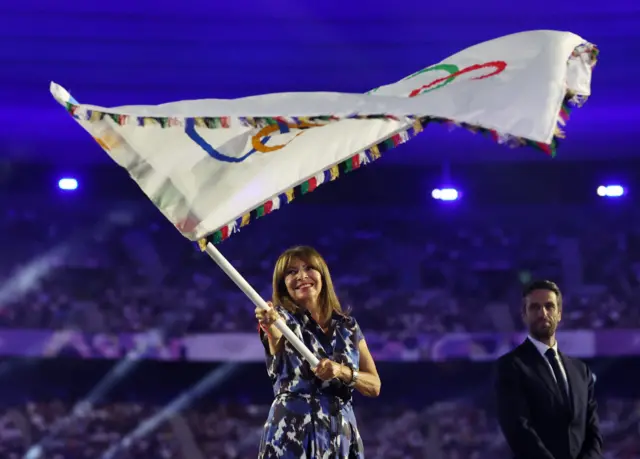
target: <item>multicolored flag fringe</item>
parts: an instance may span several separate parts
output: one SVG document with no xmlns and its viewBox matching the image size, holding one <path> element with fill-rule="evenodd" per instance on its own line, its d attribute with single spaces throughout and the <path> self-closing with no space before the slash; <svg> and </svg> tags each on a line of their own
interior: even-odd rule
<svg viewBox="0 0 640 459">
<path fill-rule="evenodd" d="M 281 93 L 230 100 L 207 99 L 170 103 L 157 106 L 131 106 L 111 108 L 80 104 L 61 86 L 51 83 L 51 93 L 116 162 L 127 170 L 143 191 L 184 236 L 191 240 L 219 243 L 244 226 L 323 184 L 375 160 L 388 150 L 411 139 L 431 123 L 452 125 L 488 135 L 498 142 L 512 146 L 533 146 L 553 156 L 572 107 L 581 106 L 590 94 L 591 74 L 599 52 L 596 47 L 573 33 L 544 30 L 519 33 L 478 44 L 392 84 L 379 87 L 365 94 L 319 93 Z"/>
</svg>

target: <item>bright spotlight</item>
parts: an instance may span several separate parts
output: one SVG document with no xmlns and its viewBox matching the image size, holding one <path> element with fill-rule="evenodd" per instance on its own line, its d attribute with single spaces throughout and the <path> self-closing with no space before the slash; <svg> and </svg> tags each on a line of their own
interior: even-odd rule
<svg viewBox="0 0 640 459">
<path fill-rule="evenodd" d="M 625 193 L 625 189 L 620 185 L 602 185 L 597 188 L 597 192 L 598 196 L 603 197 L 622 197 Z"/>
<path fill-rule="evenodd" d="M 459 194 L 457 190 L 452 188 L 445 188 L 441 189 L 434 189 L 431 194 L 433 199 L 445 201 L 454 201 L 459 198 Z"/>
<path fill-rule="evenodd" d="M 62 190 L 76 190 L 78 187 L 78 183 L 76 179 L 72 178 L 61 178 L 58 183 L 58 187 Z"/>
</svg>

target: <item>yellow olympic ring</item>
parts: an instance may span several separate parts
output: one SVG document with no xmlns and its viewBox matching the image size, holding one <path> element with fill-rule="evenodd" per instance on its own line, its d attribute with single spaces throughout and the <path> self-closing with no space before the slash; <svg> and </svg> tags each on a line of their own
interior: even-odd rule
<svg viewBox="0 0 640 459">
<path fill-rule="evenodd" d="M 265 145 L 262 141 L 264 137 L 268 136 L 277 131 L 282 132 L 279 124 L 272 124 L 263 128 L 252 137 L 252 148 L 258 152 L 267 153 L 279 150 L 283 148 L 290 143 L 293 139 L 283 144 L 270 146 Z M 296 134 L 294 138 L 295 138 L 304 133 L 304 130 L 315 127 L 323 126 L 324 124 L 302 122 L 300 123 L 286 123 L 286 126 L 290 129 L 300 129 L 303 131 Z"/>
</svg>

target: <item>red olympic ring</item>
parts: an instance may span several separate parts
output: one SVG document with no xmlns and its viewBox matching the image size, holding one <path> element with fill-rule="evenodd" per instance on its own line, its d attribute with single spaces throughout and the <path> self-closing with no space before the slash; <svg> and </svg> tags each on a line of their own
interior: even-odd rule
<svg viewBox="0 0 640 459">
<path fill-rule="evenodd" d="M 502 61 L 494 61 L 481 64 L 477 64 L 470 66 L 444 77 L 437 79 L 426 85 L 424 85 L 419 88 L 413 90 L 409 95 L 409 97 L 414 97 L 427 92 L 431 90 L 439 88 L 451 82 L 456 78 L 464 74 L 485 68 L 494 68 L 494 71 L 485 75 L 472 78 L 472 80 L 477 80 L 491 77 L 501 73 L 507 66 L 506 62 Z M 439 85 L 436 87 L 432 86 Z"/>
</svg>

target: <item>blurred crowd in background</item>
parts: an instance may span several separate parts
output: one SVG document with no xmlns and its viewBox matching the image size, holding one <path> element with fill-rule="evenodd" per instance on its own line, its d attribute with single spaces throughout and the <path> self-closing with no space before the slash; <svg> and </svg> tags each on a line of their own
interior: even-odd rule
<svg viewBox="0 0 640 459">
<path fill-rule="evenodd" d="M 350 307 L 364 329 L 406 333 L 445 332 L 512 331 L 520 328 L 518 303 L 521 285 L 533 277 L 551 278 L 560 285 L 566 298 L 562 329 L 640 328 L 640 223 L 636 215 L 604 207 L 497 208 L 420 213 L 418 209 L 378 209 L 302 206 L 293 210 L 288 207 L 252 224 L 220 245 L 220 250 L 266 299 L 271 298 L 271 273 L 278 254 L 292 244 L 314 245 L 327 260 L 343 305 Z M 175 334 L 256 330 L 252 304 L 197 246 L 184 238 L 149 204 L 99 206 L 21 204 L 18 199 L 3 204 L 0 225 L 4 290 L 12 289 L 13 294 L 0 295 L 0 328 L 54 329 L 77 327 L 87 332 L 125 332 L 161 328 Z"/>
<path fill-rule="evenodd" d="M 224 387 L 216 389 L 178 412 L 173 412 L 161 423 L 148 420 L 167 409 L 166 399 L 157 398 L 158 385 L 143 386 L 155 380 L 172 380 L 172 374 L 181 371 L 182 365 L 159 364 L 155 369 L 140 368 L 146 373 L 143 383 L 120 382 L 120 395 L 96 402 L 91 409 L 85 410 L 71 394 L 73 383 L 60 385 L 60 375 L 45 391 L 34 387 L 14 389 L 11 399 L 4 397 L 0 404 L 0 458 L 19 459 L 34 445 L 42 446 L 40 458 L 69 459 L 240 459 L 255 458 L 269 407 L 269 384 L 262 364 L 248 364 L 249 369 L 229 379 Z M 381 398 L 371 401 L 357 396 L 354 404 L 368 459 L 506 459 L 511 457 L 498 426 L 491 397 L 487 395 L 491 385 L 489 365 L 480 370 L 468 368 L 477 364 L 459 362 L 422 367 L 425 371 L 413 369 L 414 379 L 383 377 L 399 370 L 397 366 L 381 365 L 384 389 Z M 624 375 L 624 364 L 612 369 L 608 361 L 591 364 L 605 381 L 597 386 L 601 424 L 605 441 L 606 459 L 632 459 L 640 457 L 640 399 L 626 394 L 609 381 Z M 83 385 L 83 371 L 70 372 L 63 378 Z M 448 395 L 443 384 L 449 376 L 456 378 L 457 387 Z M 237 384 L 242 385 L 240 379 L 251 380 L 252 390 L 232 388 Z M 56 368 L 53 363 L 39 375 L 46 378 Z M 460 382 L 467 373 L 467 381 Z M 112 456 L 103 455 L 111 450 Z"/>
</svg>

